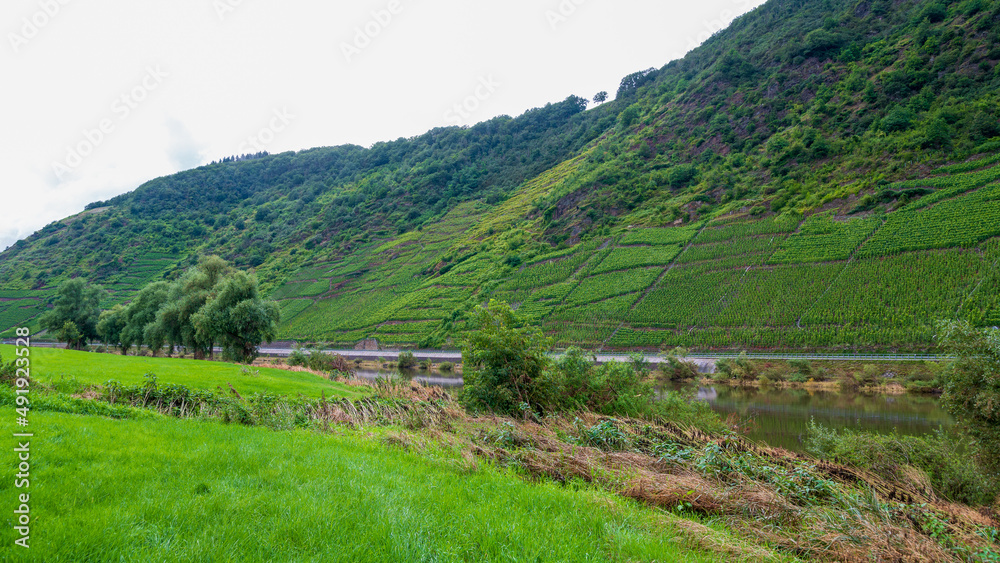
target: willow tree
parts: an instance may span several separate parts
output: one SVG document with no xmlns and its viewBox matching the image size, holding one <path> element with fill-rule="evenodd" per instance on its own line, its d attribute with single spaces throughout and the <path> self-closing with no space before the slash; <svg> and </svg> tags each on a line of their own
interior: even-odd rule
<svg viewBox="0 0 1000 563">
<path fill-rule="evenodd" d="M 197 331 L 192 319 L 212 298 L 214 288 L 234 270 L 227 262 L 218 256 L 209 256 L 201 259 L 197 265 L 189 269 L 178 279 L 171 286 L 166 303 L 157 313 L 157 324 L 167 342 L 171 347 L 182 346 L 191 351 L 197 359 L 201 359 L 211 355 L 215 340 L 213 332 Z"/>
<path fill-rule="evenodd" d="M 68 347 L 74 349 L 82 349 L 88 341 L 98 339 L 97 326 L 101 312 L 100 301 L 106 292 L 98 285 L 92 285 L 82 278 L 74 278 L 64 282 L 59 286 L 53 309 L 44 314 L 40 320 L 41 327 L 55 334 L 67 342 Z"/>
<path fill-rule="evenodd" d="M 211 340 L 219 343 L 223 349 L 223 357 L 228 360 L 250 363 L 258 356 L 261 342 L 272 342 L 276 336 L 281 313 L 277 303 L 261 298 L 257 277 L 241 271 L 237 271 L 222 280 L 212 289 L 212 296 L 192 318 L 197 338 L 204 341 Z"/>
</svg>

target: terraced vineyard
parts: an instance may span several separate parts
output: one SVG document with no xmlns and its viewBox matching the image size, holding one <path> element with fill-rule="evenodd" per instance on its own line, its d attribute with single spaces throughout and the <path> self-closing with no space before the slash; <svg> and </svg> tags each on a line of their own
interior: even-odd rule
<svg viewBox="0 0 1000 563">
<path fill-rule="evenodd" d="M 171 271 L 177 269 L 185 257 L 179 254 L 152 251 L 141 255 L 136 250 L 133 256 L 123 258 L 116 271 L 108 276 L 101 284 L 108 292 L 101 306 L 106 307 L 123 302 L 148 283 L 164 278 Z M 50 308 L 48 303 L 54 296 L 56 288 L 47 286 L 39 289 L 0 289 L 0 325 L 3 329 L 0 336 L 9 337 L 13 335 L 13 330 L 9 327 L 28 326 L 35 332 L 40 330 L 38 323 L 40 315 Z"/>
<path fill-rule="evenodd" d="M 523 196 L 482 217 L 471 204 L 457 209 L 423 230 L 372 242 L 343 259 L 304 267 L 274 293 L 284 309 L 283 337 L 319 339 L 349 344 L 370 336 L 390 345 L 440 345 L 461 330 L 472 308 L 493 298 L 509 301 L 561 343 L 620 348 L 685 346 L 700 347 L 842 347 L 877 348 L 930 346 L 934 319 L 963 315 L 979 322 L 1000 321 L 1000 242 L 1000 185 L 995 183 L 998 158 L 943 168 L 925 180 L 891 184 L 889 190 L 929 185 L 939 190 L 893 212 L 850 217 L 827 211 L 804 216 L 793 213 L 756 218 L 734 214 L 680 227 L 632 228 L 562 248 L 535 253 L 520 261 L 508 261 L 511 246 L 475 246 L 476 236 L 501 228 L 524 210 L 529 195 L 536 198 L 572 172 L 569 166 L 526 185 Z M 511 231 L 504 241 L 533 236 L 530 231 Z"/>
</svg>

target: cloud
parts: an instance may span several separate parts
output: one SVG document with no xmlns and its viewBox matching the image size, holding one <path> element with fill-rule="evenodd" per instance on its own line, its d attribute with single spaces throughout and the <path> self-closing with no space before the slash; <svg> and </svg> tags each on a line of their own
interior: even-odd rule
<svg viewBox="0 0 1000 563">
<path fill-rule="evenodd" d="M 196 167 L 202 164 L 202 153 L 204 146 L 198 143 L 184 123 L 174 118 L 169 118 L 166 123 L 169 136 L 169 141 L 167 153 L 171 163 L 177 168 L 182 170 Z"/>
</svg>

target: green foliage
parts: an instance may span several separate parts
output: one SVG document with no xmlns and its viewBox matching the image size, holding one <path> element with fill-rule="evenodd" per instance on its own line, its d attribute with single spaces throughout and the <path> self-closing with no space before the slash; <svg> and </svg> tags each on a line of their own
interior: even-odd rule
<svg viewBox="0 0 1000 563">
<path fill-rule="evenodd" d="M 957 357 L 944 375 L 944 394 L 941 401 L 965 431 L 975 439 L 977 448 L 976 452 L 981 463 L 992 471 L 1000 470 L 1000 330 L 993 328 L 978 330 L 966 322 L 944 322 L 939 325 L 938 339 L 942 350 Z"/>
<path fill-rule="evenodd" d="M 717 361 L 716 366 L 717 371 L 730 379 L 734 379 L 746 381 L 751 381 L 757 379 L 758 373 L 756 368 L 745 352 L 742 352 L 737 358 L 733 359 L 724 358 Z"/>
<path fill-rule="evenodd" d="M 796 372 L 807 376 L 812 375 L 813 371 L 812 363 L 808 360 L 804 359 L 793 359 L 788 362 L 790 368 L 796 371 Z"/>
<path fill-rule="evenodd" d="M 666 364 L 660 366 L 660 370 L 668 380 L 675 381 L 694 379 L 699 376 L 698 366 L 695 363 L 685 359 L 688 353 L 684 348 L 676 348 L 669 353 L 665 355 Z"/>
<path fill-rule="evenodd" d="M 692 164 L 683 164 L 671 168 L 668 174 L 668 182 L 670 186 L 676 189 L 684 188 L 694 183 L 697 177 L 697 170 Z"/>
<path fill-rule="evenodd" d="M 694 466 L 700 473 L 724 479 L 731 479 L 738 476 L 771 485 L 777 491 L 792 501 L 806 506 L 816 504 L 833 496 L 837 486 L 834 482 L 815 475 L 814 467 L 804 464 L 797 464 L 793 467 L 774 466 L 767 460 L 749 452 L 733 453 L 723 450 L 718 443 L 710 442 L 694 455 Z"/>
<path fill-rule="evenodd" d="M 295 367 L 304 367 L 308 365 L 308 361 L 309 355 L 305 353 L 300 349 L 296 348 L 289 355 L 286 360 L 287 365 Z"/>
<path fill-rule="evenodd" d="M 628 449 L 629 445 L 629 439 L 626 433 L 618 426 L 617 421 L 610 419 L 604 420 L 592 426 L 584 426 L 578 418 L 575 422 L 579 435 L 580 442 L 584 445 L 598 448 L 607 451 L 622 451 Z"/>
<path fill-rule="evenodd" d="M 568 303 L 575 306 L 602 300 L 628 293 L 633 293 L 647 288 L 659 275 L 660 271 L 656 269 L 634 269 L 621 272 L 614 272 L 586 278 L 566 297 Z"/>
<path fill-rule="evenodd" d="M 690 227 L 677 227 L 673 228 L 645 229 L 635 229 L 631 230 L 624 236 L 620 242 L 621 245 L 638 245 L 642 244 L 655 246 L 662 245 L 673 245 L 687 243 L 696 233 L 698 229 Z"/>
<path fill-rule="evenodd" d="M 113 419 L 145 419 L 158 417 L 154 413 L 147 410 L 126 405 L 117 405 L 99 401 L 83 399 L 60 393 L 34 393 L 31 402 L 31 410 L 37 412 L 53 412 L 105 417 Z M 17 402 L 17 395 L 12 387 L 5 385 L 0 385 L 0 406 L 11 407 L 19 406 Z"/>
<path fill-rule="evenodd" d="M 473 328 L 464 339 L 462 349 L 464 372 L 464 385 L 459 399 L 467 408 L 475 410 L 488 410 L 499 413 L 515 415 L 520 413 L 519 405 L 525 404 L 533 406 L 545 404 L 549 391 L 544 384 L 544 373 L 550 363 L 546 354 L 552 343 L 537 328 L 526 327 L 505 302 L 490 300 L 489 305 L 476 309 Z"/>
<path fill-rule="evenodd" d="M 907 468 L 914 468 L 926 476 L 935 493 L 951 500 L 974 506 L 991 505 L 1000 491 L 1000 483 L 995 476 L 983 471 L 968 454 L 967 449 L 972 446 L 965 441 L 946 434 L 940 430 L 935 434 L 919 437 L 893 434 L 889 435 L 828 428 L 810 421 L 806 440 L 808 450 L 819 457 L 867 469 L 888 479 L 906 482 L 910 479 Z M 920 487 L 920 482 L 910 482 Z"/>
<path fill-rule="evenodd" d="M 98 339 L 97 325 L 100 315 L 100 302 L 104 294 L 103 287 L 88 284 L 83 278 L 74 278 L 60 285 L 54 303 L 54 308 L 41 317 L 40 324 L 43 328 L 54 333 L 65 340 L 70 348 L 82 349 L 88 341 Z"/>
<path fill-rule="evenodd" d="M 120 313 L 124 324 L 120 331 L 119 340 L 121 344 L 123 353 L 127 352 L 132 345 L 140 346 L 144 344 L 148 345 L 155 357 L 163 343 L 162 333 L 155 324 L 157 313 L 168 301 L 170 288 L 170 283 L 160 281 L 148 285 L 140 290 L 133 301 Z M 113 315 L 108 321 L 113 324 L 120 321 Z"/>
<path fill-rule="evenodd" d="M 0 386 L 8 386 L 13 389 L 12 383 L 15 381 L 17 368 L 15 360 L 6 363 L 3 362 L 2 353 L 0 353 Z"/>
<path fill-rule="evenodd" d="M 888 216 L 885 224 L 858 252 L 863 256 L 887 255 L 908 251 L 931 248 L 944 248 L 956 246 L 973 246 L 982 241 L 1000 235 L 1000 185 L 995 184 L 981 189 L 971 194 L 941 202 L 928 209 L 904 210 Z M 995 175 L 1000 175 L 1000 167 L 989 170 Z"/>
<path fill-rule="evenodd" d="M 202 341 L 217 341 L 223 346 L 223 356 L 231 360 L 250 363 L 257 357 L 259 344 L 264 341 L 271 342 L 277 334 L 277 324 L 280 319 L 280 308 L 272 301 L 266 301 L 260 296 L 256 276 L 238 271 L 213 286 L 213 296 L 191 319 L 196 335 Z"/>
<path fill-rule="evenodd" d="M 401 369 L 410 369 L 414 368 L 418 364 L 412 352 L 408 351 L 402 351 L 398 354 L 397 363 L 397 367 Z"/>
<path fill-rule="evenodd" d="M 798 231 L 783 242 L 779 250 L 773 254 L 769 261 L 775 263 L 823 262 L 848 259 L 862 243 L 882 225 L 882 217 L 835 221 L 828 215 L 813 215 L 806 220 Z"/>
<path fill-rule="evenodd" d="M 40 385 L 59 387 L 64 380 L 72 380 L 87 388 L 101 386 L 111 377 L 126 385 L 137 385 L 144 382 L 146 373 L 155 372 L 162 383 L 182 385 L 194 390 L 207 391 L 232 386 L 241 394 L 249 396 L 255 393 L 301 395 L 311 398 L 318 398 L 323 394 L 329 397 L 345 397 L 356 398 L 366 395 L 358 389 L 344 386 L 307 372 L 299 372 L 263 367 L 254 369 L 259 373 L 254 377 L 246 377 L 241 371 L 241 366 L 228 363 L 175 358 L 160 358 L 93 353 L 59 349 L 32 347 L 31 354 L 33 379 Z M 0 345 L 4 358 L 13 355 L 15 347 Z M 67 388 L 63 392 L 81 392 Z"/>
<path fill-rule="evenodd" d="M 680 251 L 680 247 L 675 245 L 663 245 L 659 246 L 639 247 L 622 247 L 616 248 L 602 261 L 594 268 L 593 273 L 617 272 L 621 270 L 634 269 L 650 266 L 665 266 L 671 263 Z M 649 271 L 635 271 L 626 273 L 625 278 L 629 274 L 649 274 Z"/>
</svg>

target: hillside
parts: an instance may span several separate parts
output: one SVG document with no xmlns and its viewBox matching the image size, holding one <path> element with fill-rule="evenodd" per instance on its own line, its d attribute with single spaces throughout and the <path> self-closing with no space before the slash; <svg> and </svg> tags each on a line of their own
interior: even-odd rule
<svg viewBox="0 0 1000 563">
<path fill-rule="evenodd" d="M 113 291 L 108 303 L 124 301 L 147 281 L 175 276 L 204 253 L 217 253 L 243 267 L 252 267 L 283 308 L 282 337 L 350 343 L 372 336 L 387 344 L 446 345 L 461 333 L 471 308 L 493 296 L 515 304 L 561 343 L 600 347 L 795 348 L 920 349 L 931 345 L 934 320 L 959 316 L 981 324 L 999 323 L 997 267 L 1000 256 L 1000 110 L 1000 0 L 970 0 L 952 3 L 837 0 L 771 1 L 742 17 L 680 61 L 625 77 L 614 101 L 586 110 L 586 100 L 575 96 L 514 118 L 502 117 L 467 128 L 446 128 L 368 148 L 347 146 L 224 161 L 154 181 L 45 228 L 0 254 L 0 330 L 37 319 L 56 284 L 69 277 L 85 276 Z"/>
</svg>

